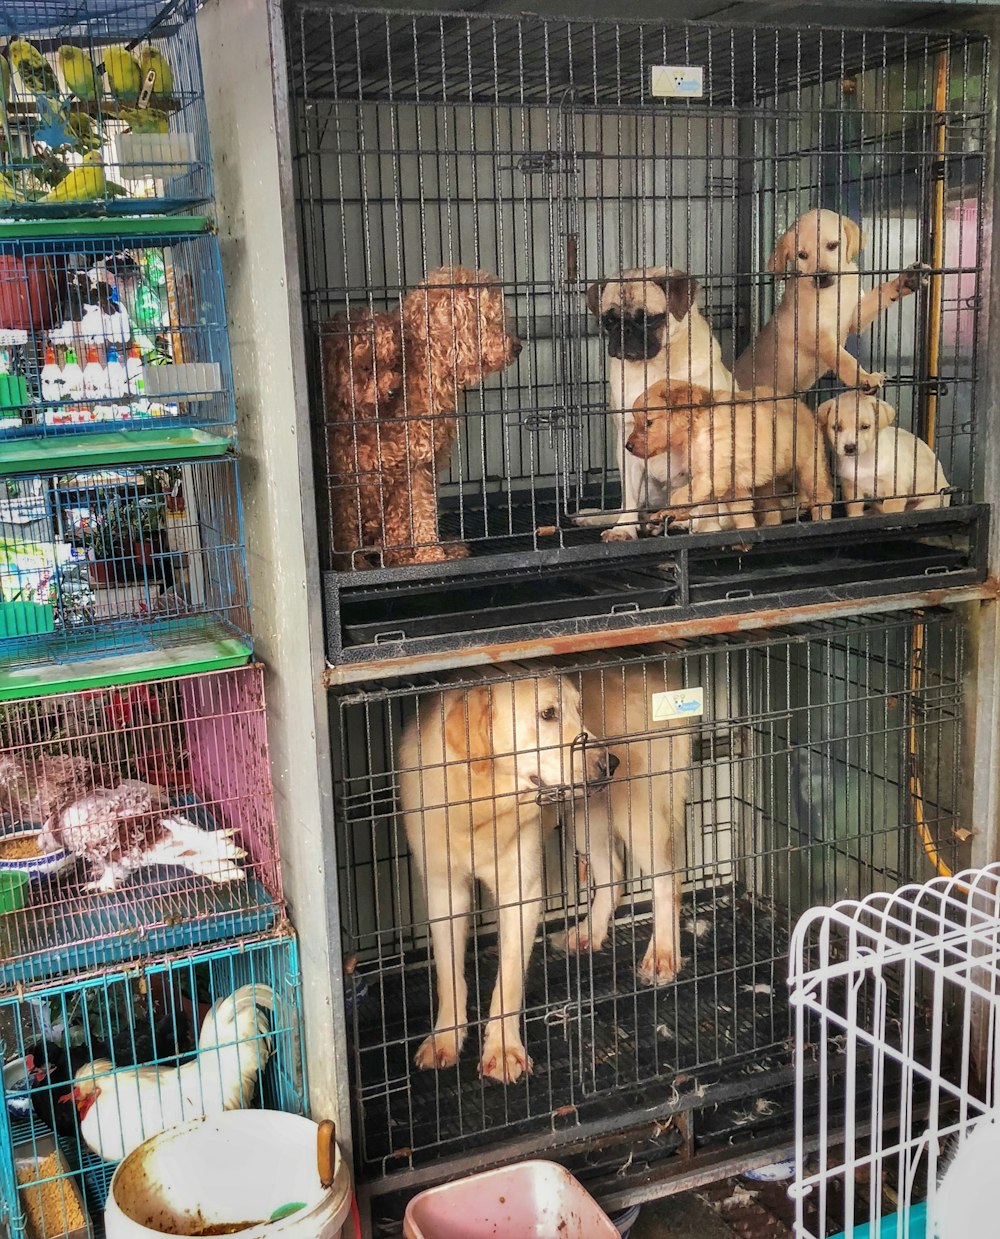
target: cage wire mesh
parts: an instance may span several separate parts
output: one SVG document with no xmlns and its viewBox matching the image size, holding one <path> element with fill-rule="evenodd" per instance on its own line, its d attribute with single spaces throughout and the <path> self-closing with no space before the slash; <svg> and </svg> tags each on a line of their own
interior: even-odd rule
<svg viewBox="0 0 1000 1239">
<path fill-rule="evenodd" d="M 267 751 L 262 668 L 253 667 L 0 703 L 0 874 L 18 895 L 0 925 L 0 986 L 101 967 L 167 950 L 266 931 L 281 913 L 281 884 Z"/>
<path fill-rule="evenodd" d="M 989 1228 L 986 1217 L 996 1146 L 997 951 L 1000 940 L 1000 871 L 996 865 L 939 877 L 921 886 L 905 886 L 893 893 L 816 909 L 796 926 L 790 960 L 791 997 L 796 1023 L 797 1120 L 796 1233 L 808 1239 L 833 1233 L 896 1233 L 914 1239 L 937 1234 L 944 1239 Z M 849 1073 L 836 1075 L 830 1064 L 845 1057 L 854 1065 Z"/>
<path fill-rule="evenodd" d="M 653 1085 L 659 1118 L 685 1109 L 699 1144 L 791 1121 L 791 1025 L 783 988 L 790 931 L 799 913 L 825 899 L 887 890 L 960 855 L 963 633 L 946 615 L 905 613 L 800 626 L 750 638 L 710 638 L 617 654 L 577 655 L 450 677 L 401 681 L 342 693 L 333 706 L 340 881 L 357 1161 L 361 1181 L 423 1167 L 439 1156 L 477 1149 L 486 1160 L 542 1133 L 568 1140 L 581 1123 L 592 1133 L 622 1131 L 648 1118 Z"/>
<path fill-rule="evenodd" d="M 697 533 L 827 517 L 832 495 L 878 512 L 965 504 L 978 492 L 976 391 L 989 70 L 987 41 L 969 32 L 773 28 L 387 12 L 306 2 L 290 5 L 287 34 L 304 306 L 311 349 L 312 405 L 328 567 L 339 569 L 449 560 L 528 550 L 538 552 L 679 530 Z M 824 402 L 841 392 L 843 422 L 868 422 L 863 447 L 854 452 Z M 659 438 L 631 416 L 637 399 L 660 427 Z M 757 398 L 732 402 L 735 378 Z M 504 346 L 508 327 L 524 347 Z"/>
<path fill-rule="evenodd" d="M 62 0 L 22 0 L 4 7 L 1 34 L 7 37 L 0 74 L 4 103 L 0 213 L 21 218 L 155 214 L 189 209 L 213 197 L 204 91 L 195 20 L 196 5 L 188 0 L 163 5 L 155 0 L 109 4 L 94 0 L 69 5 Z"/>
<path fill-rule="evenodd" d="M 182 1119 L 239 1107 L 241 1071 L 250 1085 L 244 1103 L 302 1114 L 307 1106 L 302 1053 L 300 980 L 297 945 L 292 937 L 249 940 L 237 947 L 171 958 L 135 972 L 116 971 L 71 984 L 33 987 L 0 1003 L 4 1073 L 0 1169 L 1 1202 L 12 1236 L 51 1239 L 65 1235 L 91 1234 L 80 1214 L 99 1227 L 111 1177 L 123 1148 Z M 103 1091 L 82 1119 L 72 1093 L 93 1084 Z M 137 1092 L 135 1082 L 137 1066 L 156 1087 Z"/>
<path fill-rule="evenodd" d="M 248 639 L 249 625 L 245 560 L 236 460 L 228 458 L 137 469 L 90 470 L 7 479 L 0 503 L 0 666 L 28 668 L 103 657 L 109 654 L 171 649 L 197 642 Z"/>
<path fill-rule="evenodd" d="M 217 241 L 207 234 L 181 238 L 151 235 L 4 243 L 0 249 L 0 439 L 57 435 L 65 430 L 168 427 L 230 427 L 235 419 L 224 299 Z"/>
</svg>

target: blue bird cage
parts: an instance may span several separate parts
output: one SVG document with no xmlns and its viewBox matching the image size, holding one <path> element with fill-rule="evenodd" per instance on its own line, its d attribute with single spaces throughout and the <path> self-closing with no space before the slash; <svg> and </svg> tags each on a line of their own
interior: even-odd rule
<svg viewBox="0 0 1000 1239">
<path fill-rule="evenodd" d="M 268 755 L 262 667 L 253 666 L 0 703 L 0 988 L 117 966 L 121 962 L 268 931 L 281 918 L 283 903 Z"/>
<path fill-rule="evenodd" d="M 180 230 L 163 227 L 172 221 L 148 221 L 157 226 L 128 234 L 92 223 L 81 236 L 44 238 L 14 240 L 0 227 L 0 471 L 53 468 L 90 459 L 101 464 L 148 460 L 152 451 L 179 457 L 224 453 L 232 439 L 235 411 L 222 275 L 217 239 L 205 230 L 205 222 Z"/>
<path fill-rule="evenodd" d="M 142 972 L 115 972 L 67 985 L 37 987 L 0 1000 L 4 1067 L 0 1135 L 0 1227 L 5 1220 L 13 1239 L 90 1236 L 101 1219 L 115 1162 L 101 1155 L 117 1142 L 118 1125 L 99 1128 L 104 1141 L 95 1138 L 96 1124 L 83 1125 L 73 1096 L 78 1072 L 97 1082 L 135 1066 L 159 1069 L 163 1106 L 142 1107 L 142 1124 L 152 1135 L 179 1094 L 178 1069 L 197 1077 L 190 1096 L 202 1099 L 206 1108 L 221 1109 L 220 1078 L 224 1085 L 223 1053 L 195 1053 L 201 1029 L 223 1026 L 226 999 L 240 991 L 246 1014 L 237 1025 L 238 1069 L 254 1080 L 252 1105 L 304 1114 L 307 1094 L 301 1042 L 301 988 L 297 943 L 290 934 L 247 941 L 236 947 L 173 958 L 147 966 Z M 28 1226 L 26 1215 L 39 1209 L 41 1192 L 47 1191 L 56 1224 Z M 121 1099 L 128 1095 L 128 1075 L 121 1075 Z"/>
<path fill-rule="evenodd" d="M 193 0 L 118 0 L 117 4 L 98 0 L 26 0 L 0 6 L 0 37 L 5 36 L 0 75 L 4 119 L 0 158 L 0 214 L 17 219 L 163 214 L 188 211 L 213 199 L 207 120 Z"/>
<path fill-rule="evenodd" d="M 251 652 L 245 554 L 236 461 L 229 456 L 210 460 L 149 464 L 140 469 L 93 468 L 13 476 L 0 482 L 0 700 L 138 678 L 245 664 Z M 132 655 L 125 665 L 111 656 Z"/>
</svg>

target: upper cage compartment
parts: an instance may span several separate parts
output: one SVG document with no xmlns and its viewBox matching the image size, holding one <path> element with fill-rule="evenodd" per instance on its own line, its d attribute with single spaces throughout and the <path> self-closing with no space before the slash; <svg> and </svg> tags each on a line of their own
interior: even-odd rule
<svg viewBox="0 0 1000 1239">
<path fill-rule="evenodd" d="M 529 573 L 543 565 L 602 566 L 624 576 L 616 601 L 627 602 L 640 583 L 690 596 L 694 578 L 686 556 L 739 541 L 758 548 L 739 564 L 741 590 L 756 595 L 781 552 L 787 569 L 809 544 L 808 565 L 878 538 L 879 566 L 870 576 L 888 589 L 900 574 L 892 542 L 911 562 L 929 554 L 918 529 L 964 534 L 951 543 L 978 572 L 969 544 L 979 492 L 977 373 L 982 294 L 983 154 L 988 130 L 988 43 L 970 32 L 798 29 L 356 11 L 309 2 L 293 5 L 287 24 L 302 267 L 326 560 L 338 604 L 389 565 L 394 599 L 406 581 L 448 581 L 452 607 L 467 574 Z M 672 411 L 681 443 L 661 452 L 642 435 L 626 453 L 609 408 L 631 406 L 666 374 L 713 393 L 713 401 L 671 391 L 645 403 Z M 830 410 L 811 418 L 837 392 L 847 392 L 840 421 L 886 421 L 878 486 L 870 489 Z M 758 337 L 775 314 L 784 315 L 776 358 Z M 741 387 L 758 391 L 758 401 L 730 403 L 732 369 Z M 819 226 L 794 223 L 817 208 L 832 212 Z M 336 655 L 352 641 L 341 628 L 330 639 Z M 759 397 L 763 387 L 790 397 L 776 403 Z M 824 339 L 842 337 L 828 366 Z M 473 271 L 498 278 L 504 310 L 493 287 Z M 847 502 L 867 503 L 864 522 Z"/>
<path fill-rule="evenodd" d="M 4 7 L 0 32 L 7 37 L 0 74 L 4 108 L 0 214 L 16 219 L 175 213 L 211 200 L 213 194 L 203 85 L 193 0 L 118 2 L 90 0 L 70 5 L 63 0 L 23 0 Z"/>
</svg>

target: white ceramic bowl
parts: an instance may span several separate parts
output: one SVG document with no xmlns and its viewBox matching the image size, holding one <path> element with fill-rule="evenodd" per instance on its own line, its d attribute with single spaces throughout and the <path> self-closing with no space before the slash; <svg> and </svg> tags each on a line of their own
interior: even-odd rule
<svg viewBox="0 0 1000 1239">
<path fill-rule="evenodd" d="M 31 877 L 40 877 L 58 873 L 73 865 L 75 857 L 62 849 L 47 853 L 40 853 L 37 858 L 33 857 L 21 860 L 11 860 L 0 857 L 0 871 L 15 871 L 27 873 Z M 0 835 L 0 844 L 28 838 L 36 838 L 42 833 L 38 830 L 24 830 L 11 834 Z"/>
</svg>

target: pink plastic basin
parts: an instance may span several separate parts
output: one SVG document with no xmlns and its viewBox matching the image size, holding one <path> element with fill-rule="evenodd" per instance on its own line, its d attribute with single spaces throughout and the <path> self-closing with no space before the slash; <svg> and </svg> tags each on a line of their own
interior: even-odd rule
<svg viewBox="0 0 1000 1239">
<path fill-rule="evenodd" d="M 535 1160 L 472 1176 L 425 1191 L 411 1200 L 404 1216 L 405 1239 L 619 1239 L 619 1232 L 580 1183 L 561 1166 L 547 1161 Z"/>
</svg>

